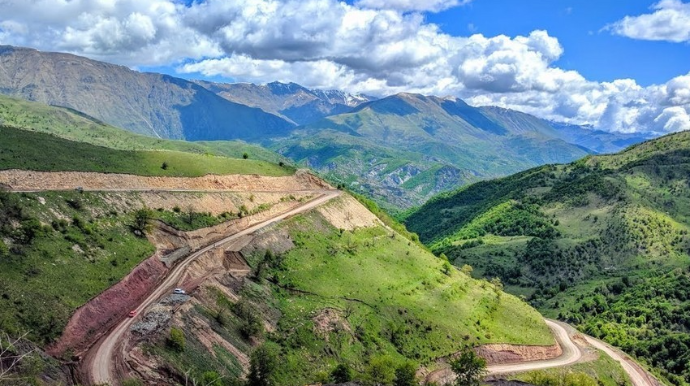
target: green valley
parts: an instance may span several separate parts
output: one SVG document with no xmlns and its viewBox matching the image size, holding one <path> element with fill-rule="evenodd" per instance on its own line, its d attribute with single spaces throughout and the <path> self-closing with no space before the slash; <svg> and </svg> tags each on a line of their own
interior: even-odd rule
<svg viewBox="0 0 690 386">
<path fill-rule="evenodd" d="M 690 302 L 687 294 L 690 260 L 690 133 L 678 133 L 636 145 L 621 153 L 607 156 L 591 156 L 567 165 L 548 165 L 497 180 L 481 182 L 435 198 L 407 216 L 404 223 L 438 254 L 443 253 L 458 266 L 471 265 L 476 276 L 501 278 L 508 292 L 525 297 L 546 315 L 573 322 L 585 331 L 620 347 L 655 367 L 658 374 L 673 384 L 684 385 L 690 383 L 690 369 L 686 358 L 690 336 L 687 312 Z"/>
</svg>

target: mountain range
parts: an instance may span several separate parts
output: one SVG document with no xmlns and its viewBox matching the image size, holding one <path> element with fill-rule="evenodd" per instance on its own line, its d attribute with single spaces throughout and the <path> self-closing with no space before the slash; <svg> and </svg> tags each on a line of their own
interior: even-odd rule
<svg viewBox="0 0 690 386">
<path fill-rule="evenodd" d="M 229 101 L 248 106 L 259 108 L 269 113 L 279 116 L 296 125 L 304 125 L 312 123 L 328 116 L 349 112 L 355 107 L 374 98 L 362 95 L 354 95 L 336 90 L 317 90 L 309 89 L 294 83 L 287 83 L 274 82 L 264 85 L 258 85 L 250 83 L 242 83 L 228 84 L 203 81 L 195 81 L 195 82 Z"/>
<path fill-rule="evenodd" d="M 328 179 L 371 197 L 388 209 L 397 211 L 420 205 L 435 194 L 453 189 L 473 181 L 502 176 L 542 164 L 568 162 L 590 153 L 617 151 L 646 137 L 599 132 L 579 126 L 556 124 L 516 111 L 493 107 L 473 107 L 458 99 L 410 94 L 398 94 L 379 99 L 337 91 L 311 90 L 296 84 L 270 83 L 265 85 L 212 83 L 204 81 L 189 81 L 165 75 L 139 72 L 123 67 L 62 53 L 46 53 L 31 49 L 2 46 L 0 50 L 0 93 L 46 104 L 67 107 L 126 130 L 153 137 L 194 141 L 243 140 L 260 144 L 315 170 Z"/>
</svg>

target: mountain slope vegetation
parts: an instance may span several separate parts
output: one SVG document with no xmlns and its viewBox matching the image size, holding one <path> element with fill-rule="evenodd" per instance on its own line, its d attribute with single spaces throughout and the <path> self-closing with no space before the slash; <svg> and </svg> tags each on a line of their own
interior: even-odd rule
<svg viewBox="0 0 690 386">
<path fill-rule="evenodd" d="M 389 208 L 406 208 L 419 204 L 433 195 L 480 179 L 501 176 L 541 164 L 571 161 L 587 154 L 583 149 L 565 142 L 556 136 L 555 130 L 542 121 L 526 115 L 539 124 L 528 125 L 521 121 L 499 120 L 482 110 L 470 106 L 459 100 L 447 99 L 410 94 L 400 94 L 360 105 L 353 112 L 329 117 L 295 131 L 292 136 L 270 145 L 272 149 L 374 198 Z"/>
<path fill-rule="evenodd" d="M 659 375 L 675 385 L 690 385 L 690 369 L 687 361 L 690 339 L 690 322 L 687 317 L 690 301 L 686 291 L 690 270 L 690 132 L 670 135 L 634 146 L 619 154 L 587 157 L 569 165 L 548 165 L 496 180 L 481 182 L 435 198 L 407 217 L 404 222 L 436 253 L 443 253 L 457 265 L 470 264 L 479 276 L 501 278 L 509 292 L 527 297 L 531 303 L 547 315 L 564 319 L 579 325 L 585 331 L 620 347 L 655 367 Z"/>
<path fill-rule="evenodd" d="M 259 146 L 237 141 L 190 142 L 175 140 L 158 139 L 134 133 L 108 125 L 96 119 L 74 110 L 46 105 L 0 95 L 0 125 L 12 128 L 47 134 L 71 141 L 122 151 L 170 151 L 170 155 L 178 153 L 189 153 L 183 157 L 200 159 L 200 155 L 239 159 L 246 153 L 250 160 L 264 161 L 275 164 L 280 162 L 287 163 L 287 159 Z M 26 143 L 27 139 L 20 136 L 16 139 Z M 245 162 L 245 165 L 258 165 L 262 163 Z M 29 132 L 28 136 L 43 138 Z M 26 148 L 30 152 L 36 152 L 39 148 L 33 150 Z M 94 147 L 75 145 L 91 149 Z"/>
<path fill-rule="evenodd" d="M 2 46 L 0 52 L 0 94 L 62 107 L 133 132 L 161 139 L 181 139 L 193 141 L 243 140 L 262 145 L 313 169 L 329 179 L 374 198 L 389 210 L 398 211 L 420 205 L 435 194 L 475 181 L 502 176 L 542 164 L 571 161 L 592 152 L 613 150 L 639 139 L 600 134 L 574 126 L 559 130 L 556 125 L 516 111 L 488 107 L 474 108 L 457 99 L 401 94 L 378 100 L 337 91 L 310 90 L 296 84 L 270 83 L 266 85 L 240 84 L 222 84 L 200 81 L 193 82 L 159 74 L 141 73 L 122 67 L 67 54 L 41 52 L 31 49 Z M 199 149 L 196 145 L 166 142 L 164 146 L 142 138 L 122 140 L 111 136 L 101 141 L 102 132 L 96 124 L 92 134 L 80 133 L 78 139 L 61 134 L 69 139 L 86 140 L 110 147 L 130 144 L 134 147 L 160 145 L 173 149 Z M 229 155 L 223 148 L 231 145 L 207 143 L 202 144 L 214 154 Z"/>
<path fill-rule="evenodd" d="M 176 302 L 190 302 L 166 316 L 153 332 L 139 326 L 146 339 L 133 338 L 147 358 L 161 365 L 164 378 L 182 380 L 185 374 L 198 380 L 222 373 L 224 384 L 235 385 L 248 364 L 242 361 L 265 350 L 280 358 L 272 375 L 279 384 L 294 385 L 325 380 L 338 363 L 349 366 L 357 379 L 370 381 L 381 364 L 390 369 L 409 362 L 417 366 L 437 367 L 436 361 L 468 346 L 492 342 L 551 345 L 554 341 L 540 315 L 526 303 L 485 281 L 476 280 L 454 269 L 415 242 L 379 223 L 377 218 L 350 196 L 346 195 L 322 208 L 290 219 L 257 234 L 258 241 L 242 252 L 250 266 L 235 271 L 227 268 L 228 259 L 208 256 L 213 268 L 190 270 L 190 275 L 201 274 L 192 297 L 178 297 Z M 103 291 L 115 285 L 136 266 L 145 261 L 161 267 L 158 257 L 177 251 L 171 238 L 180 232 L 221 223 L 245 224 L 248 218 L 274 205 L 291 205 L 304 199 L 281 193 L 235 194 L 222 202 L 235 208 L 232 213 L 196 213 L 191 204 L 170 208 L 170 202 L 212 202 L 211 193 L 149 192 L 82 192 L 73 190 L 29 193 L 0 192 L 0 323 L 2 331 L 15 336 L 28 332 L 27 339 L 44 349 L 56 343 L 74 311 Z M 238 164 L 253 165 L 248 173 L 293 173 L 290 169 L 263 162 L 168 150 L 152 150 L 158 145 L 175 147 L 174 142 L 141 144 L 150 150 L 122 150 L 73 141 L 46 133 L 52 127 L 66 137 L 88 137 L 89 142 L 111 141 L 90 134 L 96 128 L 108 138 L 121 139 L 118 147 L 126 148 L 131 138 L 90 118 L 68 111 L 22 102 L 18 105 L 4 103 L 0 169 L 73 170 L 132 173 L 161 176 L 243 172 Z M 21 374 L 36 383 L 41 376 L 41 360 L 37 368 L 21 368 Z M 141 315 L 143 327 L 161 312 L 161 304 Z M 115 310 L 100 310 L 123 318 L 129 308 L 119 303 Z M 145 238 L 165 227 L 162 245 Z M 66 361 L 79 353 L 68 350 L 59 355 Z M 186 246 L 199 236 L 183 238 Z M 163 160 L 168 160 L 168 169 L 161 168 Z M 146 201 L 158 205 L 148 210 Z"/>
</svg>

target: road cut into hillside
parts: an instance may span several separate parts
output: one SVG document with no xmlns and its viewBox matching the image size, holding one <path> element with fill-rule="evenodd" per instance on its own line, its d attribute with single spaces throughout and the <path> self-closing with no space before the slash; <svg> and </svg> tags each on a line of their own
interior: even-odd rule
<svg viewBox="0 0 690 386">
<path fill-rule="evenodd" d="M 487 370 L 487 376 L 498 376 L 537 370 L 569 366 L 584 360 L 584 352 L 582 347 L 574 341 L 569 331 L 578 331 L 564 323 L 552 320 L 545 319 L 546 324 L 550 327 L 561 349 L 560 355 L 549 359 L 531 361 L 488 365 Z M 619 351 L 592 337 L 584 336 L 587 344 L 601 351 L 621 364 L 623 369 L 630 377 L 633 386 L 662 386 L 662 384 L 633 360 Z M 436 382 L 440 384 L 446 384 L 455 381 L 455 375 L 448 366 L 432 372 L 426 378 L 426 382 Z M 542 351 L 542 348 L 537 348 L 537 351 Z"/>
<path fill-rule="evenodd" d="M 208 175 L 201 177 L 169 177 L 145 176 L 88 172 L 45 172 L 21 170 L 1 170 L 0 175 L 0 185 L 11 191 L 26 192 L 52 190 L 73 190 L 77 189 L 91 191 L 139 191 L 154 190 L 177 191 L 222 191 L 245 192 L 278 192 L 333 189 L 327 183 L 305 170 L 299 170 L 293 176 L 273 177 L 254 175 Z"/>
<path fill-rule="evenodd" d="M 127 372 L 125 361 L 127 355 L 125 351 L 128 331 L 131 325 L 135 322 L 136 318 L 124 318 L 89 350 L 82 362 L 82 371 L 90 384 L 108 384 L 115 385 L 126 376 Z M 180 280 L 183 279 L 186 269 L 200 256 L 207 252 L 224 246 L 240 238 L 258 231 L 263 228 L 292 216 L 312 210 L 341 195 L 340 191 L 324 190 L 319 196 L 293 209 L 267 219 L 217 241 L 211 243 L 188 256 L 180 263 L 172 269 L 150 294 L 135 309 L 137 315 L 141 314 L 149 307 L 155 303 L 163 296 L 179 285 Z"/>
</svg>

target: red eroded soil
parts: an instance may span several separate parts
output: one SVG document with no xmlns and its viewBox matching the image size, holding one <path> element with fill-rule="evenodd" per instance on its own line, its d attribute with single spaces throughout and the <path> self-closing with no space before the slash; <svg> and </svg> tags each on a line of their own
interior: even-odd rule
<svg viewBox="0 0 690 386">
<path fill-rule="evenodd" d="M 122 280 L 99 295 L 81 307 L 72 315 L 59 340 L 46 350 L 49 354 L 57 357 L 62 355 L 70 348 L 76 355 L 80 355 L 101 337 L 107 333 L 115 324 L 127 316 L 129 312 L 137 307 L 150 292 L 154 290 L 167 271 L 165 266 L 159 259 L 156 254 L 140 264 Z"/>
</svg>

